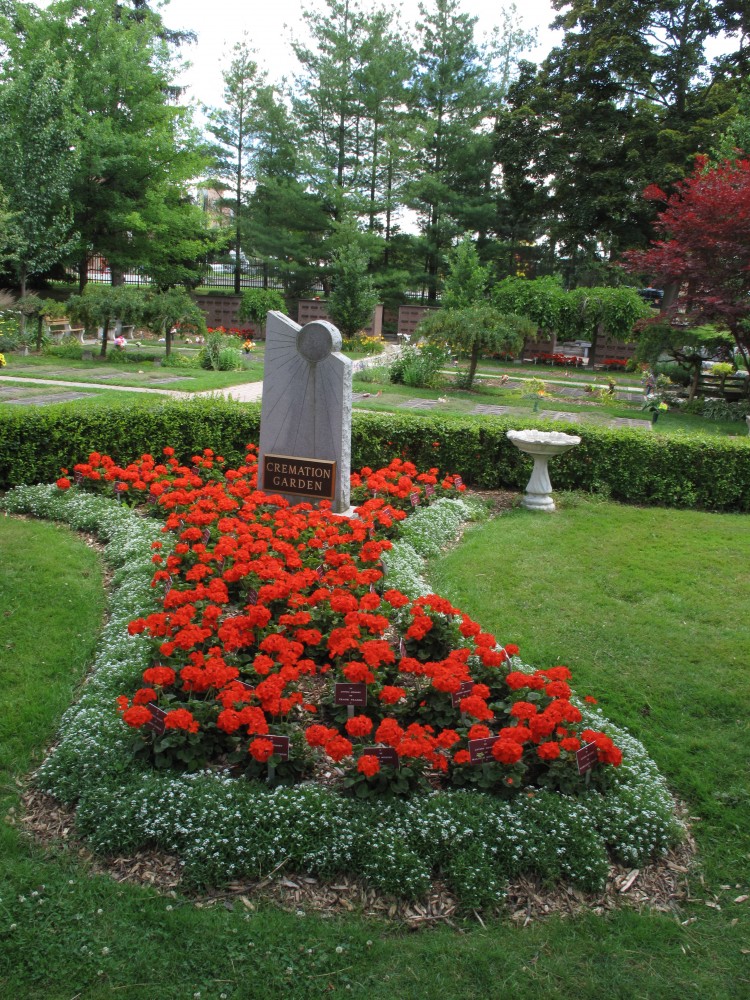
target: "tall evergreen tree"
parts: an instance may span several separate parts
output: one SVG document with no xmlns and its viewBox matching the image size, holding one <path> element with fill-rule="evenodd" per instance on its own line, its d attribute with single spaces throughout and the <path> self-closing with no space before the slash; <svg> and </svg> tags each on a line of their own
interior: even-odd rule
<svg viewBox="0 0 750 1000">
<path fill-rule="evenodd" d="M 419 45 L 415 78 L 411 98 L 416 154 L 417 174 L 407 188 L 407 203 L 418 215 L 423 239 L 428 300 L 435 301 L 438 289 L 438 275 L 444 254 L 455 237 L 463 230 L 480 228 L 482 217 L 492 212 L 489 182 L 492 166 L 487 123 L 498 100 L 487 63 L 474 38 L 476 19 L 459 10 L 459 0 L 435 0 L 431 9 L 420 3 L 421 20 L 417 25 Z"/>
<path fill-rule="evenodd" d="M 535 139 L 526 150 L 523 167 L 502 162 L 516 183 L 511 193 L 523 199 L 530 181 L 543 191 L 535 207 L 544 209 L 544 228 L 558 257 L 563 257 L 572 282 L 594 278 L 597 267 L 613 260 L 623 248 L 647 241 L 654 213 L 637 197 L 654 173 L 664 187 L 683 176 L 695 151 L 710 149 L 730 117 L 734 88 L 718 76 L 709 79 L 705 42 L 729 27 L 731 16 L 712 0 L 650 0 L 636 4 L 621 0 L 604 3 L 599 0 L 554 0 L 553 6 L 561 12 L 555 24 L 566 32 L 562 44 L 551 52 L 535 77 L 525 76 L 522 89 L 515 91 L 513 112 L 500 123 L 499 143 L 506 157 L 520 149 L 520 133 L 525 117 L 537 123 Z"/>
<path fill-rule="evenodd" d="M 252 149 L 257 140 L 255 118 L 258 91 L 264 84 L 264 77 L 259 71 L 246 38 L 234 44 L 231 64 L 224 73 L 224 106 L 209 111 L 207 128 L 216 141 L 216 165 L 214 171 L 220 188 L 225 193 L 221 203 L 231 210 L 232 216 L 234 263 L 234 290 L 237 295 L 240 291 L 241 257 L 243 246 L 243 220 L 245 216 L 247 186 L 251 176 Z"/>
<path fill-rule="evenodd" d="M 70 67 L 73 81 L 72 105 L 76 118 L 78 157 L 70 197 L 78 239 L 75 254 L 81 285 L 85 284 L 90 254 L 101 253 L 110 263 L 114 282 L 128 269 L 160 267 L 169 251 L 171 235 L 177 245 L 172 276 L 182 281 L 188 271 L 195 281 L 200 271 L 196 260 L 190 268 L 189 254 L 205 245 L 204 222 L 188 197 L 188 184 L 202 172 L 207 161 L 191 123 L 191 111 L 172 102 L 174 66 L 162 18 L 145 3 L 132 5 L 108 0 L 57 0 L 31 20 L 20 44 L 25 60 L 48 40 L 60 59 Z M 152 236 L 157 229 L 163 241 L 157 244 Z"/>
</svg>

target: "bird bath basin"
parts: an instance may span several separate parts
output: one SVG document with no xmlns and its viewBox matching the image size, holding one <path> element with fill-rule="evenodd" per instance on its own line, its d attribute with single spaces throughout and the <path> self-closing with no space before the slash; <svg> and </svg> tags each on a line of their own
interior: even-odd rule
<svg viewBox="0 0 750 1000">
<path fill-rule="evenodd" d="M 513 431 L 507 431 L 507 437 L 519 450 L 533 457 L 534 465 L 521 506 L 530 510 L 552 511 L 556 508 L 551 495 L 552 489 L 548 469 L 548 463 L 551 458 L 564 453 L 580 443 L 580 437 L 559 432 L 545 432 L 533 430 Z"/>
</svg>

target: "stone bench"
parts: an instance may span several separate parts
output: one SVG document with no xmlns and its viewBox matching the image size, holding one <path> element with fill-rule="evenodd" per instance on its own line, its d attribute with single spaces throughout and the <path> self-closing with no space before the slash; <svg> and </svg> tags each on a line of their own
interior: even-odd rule
<svg viewBox="0 0 750 1000">
<path fill-rule="evenodd" d="M 69 319 L 65 318 L 53 319 L 47 318 L 45 322 L 47 335 L 55 342 L 59 343 L 67 336 L 77 336 L 79 343 L 83 344 L 85 331 L 83 327 L 72 326 Z"/>
</svg>

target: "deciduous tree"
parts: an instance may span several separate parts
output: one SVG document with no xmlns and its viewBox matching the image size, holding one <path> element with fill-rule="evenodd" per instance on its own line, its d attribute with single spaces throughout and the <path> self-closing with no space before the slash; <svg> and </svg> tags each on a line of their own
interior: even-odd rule
<svg viewBox="0 0 750 1000">
<path fill-rule="evenodd" d="M 663 237 L 647 250 L 626 252 L 623 257 L 627 270 L 648 275 L 656 281 L 680 285 L 684 296 L 672 309 L 673 315 L 682 305 L 687 311 L 686 318 L 693 326 L 712 321 L 727 329 L 733 337 L 746 366 L 750 370 L 750 160 L 728 161 L 714 167 L 708 167 L 706 158 L 700 157 L 692 174 L 677 185 L 670 197 L 654 185 L 646 189 L 644 197 L 664 205 L 657 218 L 656 229 Z"/>
</svg>

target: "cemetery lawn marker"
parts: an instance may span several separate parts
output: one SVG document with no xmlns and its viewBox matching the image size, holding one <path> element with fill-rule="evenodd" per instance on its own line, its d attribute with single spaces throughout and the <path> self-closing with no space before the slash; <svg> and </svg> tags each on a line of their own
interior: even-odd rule
<svg viewBox="0 0 750 1000">
<path fill-rule="evenodd" d="M 280 312 L 268 312 L 266 328 L 266 343 L 259 454 L 259 488 L 270 494 L 279 494 L 293 503 L 308 502 L 316 506 L 322 500 L 330 500 L 333 512 L 345 513 L 350 505 L 352 362 L 339 352 L 343 341 L 337 328 L 325 321 L 315 321 L 301 327 Z"/>
</svg>

